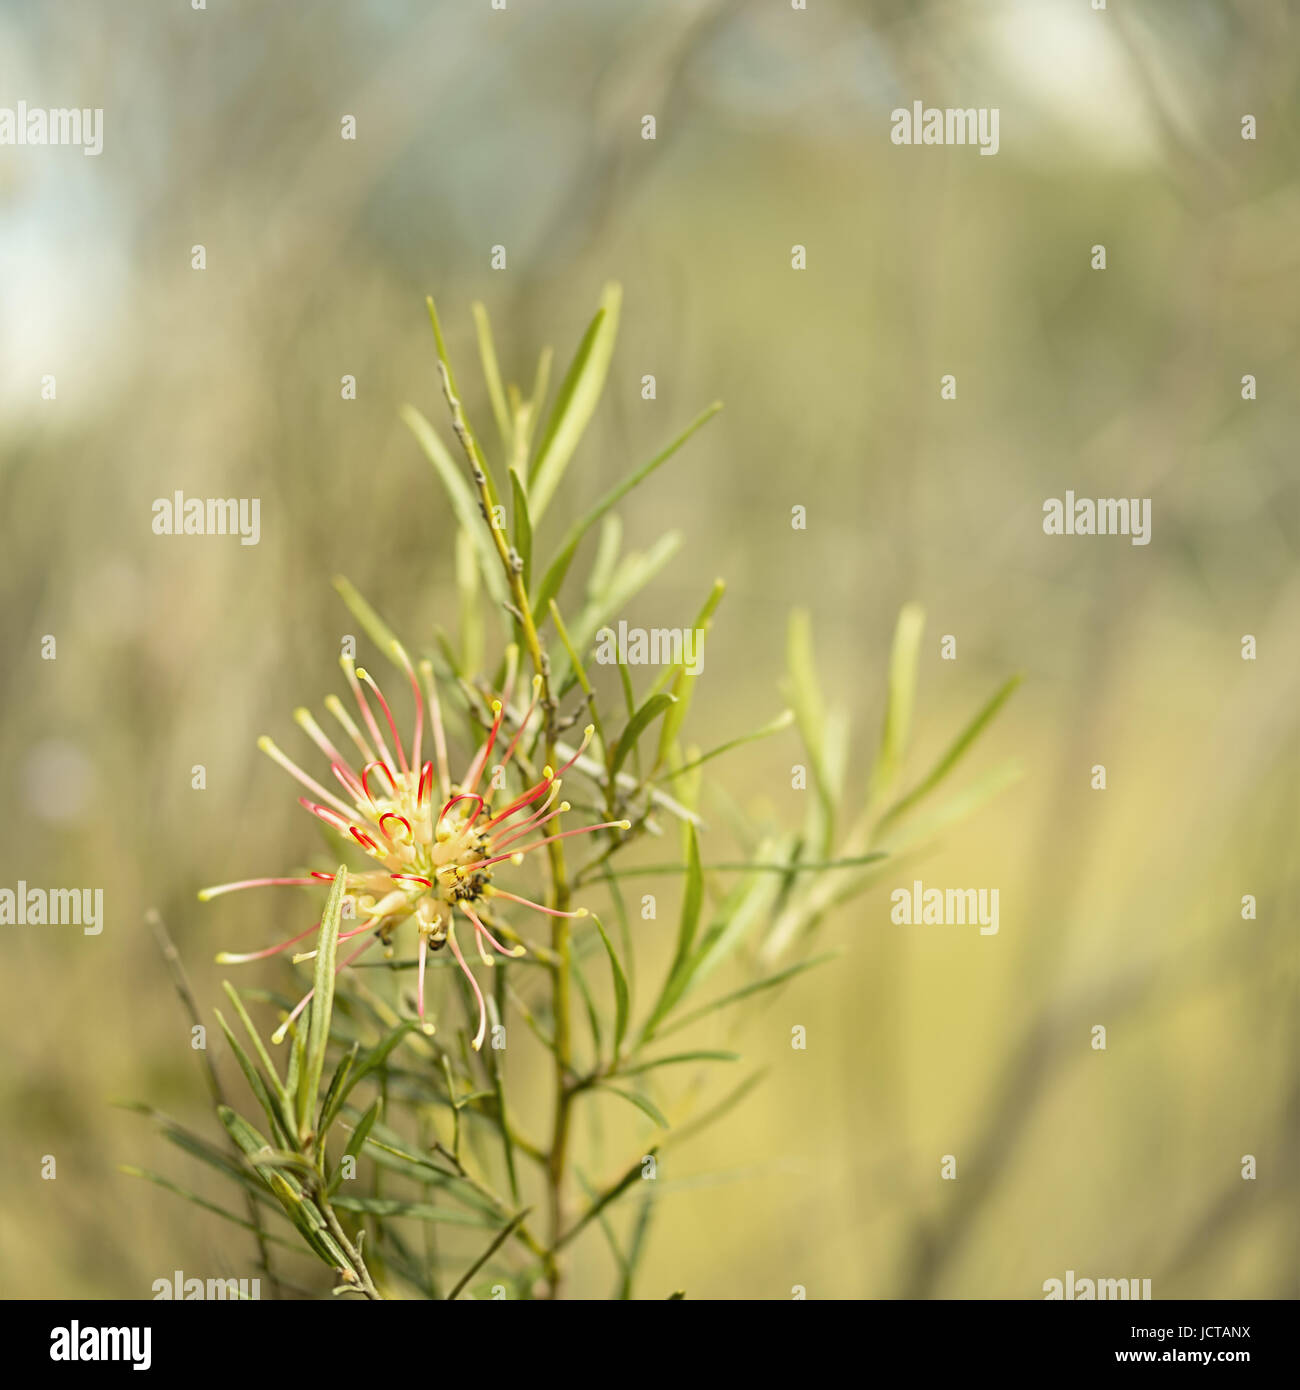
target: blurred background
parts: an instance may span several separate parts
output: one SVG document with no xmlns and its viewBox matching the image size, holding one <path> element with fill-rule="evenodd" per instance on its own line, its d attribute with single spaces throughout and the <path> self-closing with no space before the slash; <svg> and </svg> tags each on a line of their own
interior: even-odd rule
<svg viewBox="0 0 1300 1390">
<path fill-rule="evenodd" d="M 4 516 L 0 886 L 103 886 L 106 928 L 0 926 L 0 1294 L 147 1298 L 160 1275 L 249 1273 L 243 1235 L 115 1169 L 131 1162 L 217 1192 L 117 1098 L 141 1098 L 196 1126 L 212 1123 L 190 1032 L 143 913 L 162 911 L 208 1018 L 223 974 L 211 957 L 284 937 L 283 901 L 252 894 L 199 906 L 199 885 L 282 870 L 316 845 L 290 784 L 253 746 L 263 731 L 300 751 L 290 712 L 338 688 L 337 644 L 355 625 L 328 582 L 340 570 L 421 650 L 456 602 L 443 496 L 397 411 L 408 400 L 444 426 L 424 296 L 437 295 L 472 415 L 487 432 L 469 304 L 486 302 L 506 375 L 528 386 L 542 345 L 567 362 L 609 278 L 624 284 L 623 321 L 603 406 L 544 525 L 552 547 L 568 519 L 720 397 L 724 412 L 620 511 L 631 546 L 679 528 L 683 547 L 628 619 L 684 627 L 717 574 L 727 578 L 690 731 L 707 748 L 777 712 L 788 609 L 811 610 L 823 687 L 853 720 L 851 772 L 865 792 L 893 624 L 904 600 L 926 606 L 914 776 L 1010 672 L 1026 678 L 962 775 L 1015 755 L 1026 775 L 933 847 L 916 875 L 931 884 L 999 888 L 1001 931 L 891 925 L 888 877 L 822 928 L 840 963 L 802 976 L 744 1032 L 745 1058 L 770 1072 L 727 1123 L 673 1151 L 638 1291 L 699 1297 L 1038 1297 L 1050 1277 L 1150 1277 L 1155 1297 L 1298 1296 L 1297 771 L 1300 695 L 1296 372 L 1300 302 L 1300 23 L 1283 0 L 1148 0 L 1093 11 L 1086 0 L 939 3 L 526 0 L 425 3 L 29 5 L 0 3 L 0 105 L 103 107 L 104 151 L 0 147 L 0 510 Z M 739 805 L 791 827 L 804 815 L 792 732 L 719 760 L 714 778 Z M 1065 493 L 1152 498 L 1152 544 L 1044 536 L 1042 502 Z M 889 111 L 912 104 L 999 107 L 1001 151 L 891 145 Z M 185 495 L 261 498 L 261 544 L 152 534 L 152 502 Z M 595 1232 L 576 1258 L 569 1292 L 604 1297 L 613 1268 Z M 664 957 L 675 914 L 662 911 L 646 959 Z M 270 965 L 240 978 L 286 986 Z"/>
</svg>

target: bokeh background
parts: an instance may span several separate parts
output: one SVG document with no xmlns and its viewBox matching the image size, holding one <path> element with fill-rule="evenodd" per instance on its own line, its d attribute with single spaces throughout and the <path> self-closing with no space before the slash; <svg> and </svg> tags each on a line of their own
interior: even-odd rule
<svg viewBox="0 0 1300 1390">
<path fill-rule="evenodd" d="M 891 926 L 888 878 L 823 927 L 840 963 L 801 977 L 742 1036 L 768 1078 L 721 1127 L 674 1152 L 638 1291 L 706 1297 L 1037 1297 L 1052 1276 L 1151 1277 L 1156 1298 L 1299 1295 L 1296 775 L 1300 696 L 1296 367 L 1300 276 L 1300 23 L 1284 0 L 910 2 L 540 0 L 281 4 L 0 4 L 0 103 L 105 108 L 104 152 L 0 148 L 0 512 L 4 517 L 0 885 L 103 886 L 106 929 L 0 927 L 0 1291 L 9 1296 L 145 1296 L 161 1274 L 249 1272 L 246 1240 L 115 1168 L 135 1162 L 212 1191 L 120 1096 L 204 1125 L 207 1093 L 145 911 L 163 912 L 207 1012 L 219 997 L 214 951 L 284 936 L 281 904 L 253 894 L 201 908 L 195 888 L 291 863 L 315 842 L 285 778 L 253 748 L 262 731 L 297 749 L 289 711 L 337 687 L 338 637 L 356 629 L 328 582 L 343 570 L 418 647 L 454 607 L 452 548 L 442 496 L 397 411 L 408 400 L 442 423 L 424 295 L 437 294 L 463 378 L 477 381 L 469 304 L 487 303 L 507 375 L 526 383 L 544 343 L 566 360 L 609 278 L 626 290 L 607 398 L 546 525 L 602 492 L 717 397 L 727 409 L 620 512 L 633 546 L 679 528 L 683 548 L 629 618 L 683 626 L 717 574 L 729 580 L 691 719 L 705 748 L 776 713 L 788 609 L 811 609 L 825 690 L 853 719 L 852 775 L 865 790 L 894 618 L 910 598 L 926 606 L 915 773 L 1011 671 L 1026 679 L 962 775 L 1017 756 L 1025 776 L 928 852 L 925 882 L 1000 889 L 1001 932 Z M 793 826 L 803 814 L 789 733 L 718 761 L 716 778 L 739 804 Z M 1152 498 L 1152 544 L 1044 537 L 1041 503 L 1065 492 Z M 1001 109 L 1001 153 L 890 145 L 889 110 L 913 102 Z M 152 535 L 151 503 L 174 493 L 261 498 L 261 544 Z M 613 1269 L 596 1233 L 575 1262 L 571 1292 L 604 1296 Z M 808 1026 L 808 1051 L 789 1049 L 791 1023 Z"/>
</svg>

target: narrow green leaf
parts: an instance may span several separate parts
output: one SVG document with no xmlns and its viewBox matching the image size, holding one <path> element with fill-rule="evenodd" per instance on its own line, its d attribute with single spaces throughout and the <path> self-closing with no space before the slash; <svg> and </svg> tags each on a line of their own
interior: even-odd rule
<svg viewBox="0 0 1300 1390">
<path fill-rule="evenodd" d="M 638 1074 L 667 1065 L 674 1065 L 694 1062 L 717 1061 L 736 1061 L 740 1059 L 740 1054 L 733 1051 L 717 1050 L 698 1050 L 677 1054 L 669 1055 L 623 1066 L 618 1074 L 626 1076 Z"/>
<path fill-rule="evenodd" d="M 530 437 L 541 417 L 541 412 L 548 393 L 553 355 L 553 350 L 548 346 L 540 351 L 534 378 L 533 387 L 528 400 L 528 428 Z"/>
<path fill-rule="evenodd" d="M 650 696 L 632 716 L 618 740 L 610 761 L 609 777 L 616 776 L 642 734 L 654 720 L 677 703 L 677 697 L 667 692 L 660 692 Z"/>
<path fill-rule="evenodd" d="M 435 339 L 435 345 L 438 358 L 446 372 L 448 382 L 454 395 L 459 396 L 459 391 L 446 347 L 439 316 L 432 295 L 426 297 L 426 305 Z"/>
<path fill-rule="evenodd" d="M 404 1021 L 379 1043 L 365 1054 L 343 1093 L 345 1100 L 359 1082 L 383 1066 L 393 1051 L 406 1036 L 416 1030 L 418 1026 L 414 1021 Z"/>
<path fill-rule="evenodd" d="M 289 1100 L 288 1093 L 280 1079 L 276 1068 L 258 1032 L 244 1006 L 237 990 L 229 981 L 222 981 L 222 987 L 254 1046 L 267 1078 L 274 1089 L 286 1116 L 289 1112 Z"/>
<path fill-rule="evenodd" d="M 337 575 L 332 579 L 333 586 L 376 647 L 395 665 L 400 665 L 395 654 L 400 645 L 396 636 L 389 626 L 345 576 Z"/>
<path fill-rule="evenodd" d="M 326 1227 L 322 1216 L 313 1203 L 301 1196 L 279 1172 L 269 1170 L 268 1184 L 286 1212 L 320 1259 L 329 1266 L 341 1270 L 352 1270 L 351 1262 Z"/>
<path fill-rule="evenodd" d="M 332 1205 L 339 1209 L 383 1217 L 402 1217 L 422 1221 L 482 1228 L 494 1224 L 492 1218 L 469 1211 L 426 1203 L 410 1202 L 389 1198 L 338 1196 L 332 1199 Z"/>
<path fill-rule="evenodd" d="M 768 862 L 730 861 L 712 863 L 704 867 L 706 872 L 769 872 L 787 876 L 801 873 L 857 867 L 873 863 L 891 857 L 886 852 L 878 851 L 867 854 L 831 860 Z M 689 866 L 673 863 L 661 863 L 638 866 L 618 871 L 606 870 L 604 876 L 613 879 L 652 876 L 669 876 L 686 872 Z"/>
<path fill-rule="evenodd" d="M 469 1268 L 447 1295 L 447 1301 L 455 1301 L 469 1284 L 473 1277 L 487 1262 L 495 1252 L 525 1220 L 531 1209 L 525 1209 L 514 1216 L 496 1235 L 488 1246 Z"/>
<path fill-rule="evenodd" d="M 377 1120 L 383 1104 L 383 1097 L 379 1096 L 362 1116 L 349 1136 L 344 1152 L 329 1185 L 329 1191 L 333 1192 L 343 1180 L 343 1158 L 348 1157 L 356 1159 L 370 1134 Z"/>
<path fill-rule="evenodd" d="M 550 600 L 557 595 L 579 546 L 587 532 L 630 492 L 677 452 L 703 425 L 722 409 L 722 402 L 714 402 L 663 450 L 637 469 L 608 492 L 566 532 L 555 558 L 547 569 L 534 600 L 536 621 L 540 623 Z"/>
<path fill-rule="evenodd" d="M 677 1128 L 665 1142 L 680 1144 L 692 1135 L 709 1128 L 743 1101 L 766 1075 L 766 1069 L 759 1069 L 749 1075 L 712 1107 L 689 1122 Z"/>
<path fill-rule="evenodd" d="M 803 961 L 743 986 L 679 1017 L 657 1030 L 660 1037 L 666 1036 L 681 1029 L 698 1020 L 741 1000 L 774 987 L 805 971 L 834 958 L 835 953 L 828 953 Z"/>
<path fill-rule="evenodd" d="M 343 899 L 346 889 L 347 866 L 341 864 L 337 870 L 322 918 L 316 953 L 305 1068 L 301 1077 L 298 1104 L 299 1128 L 304 1137 L 317 1101 L 329 1038 L 329 1028 L 334 994 L 338 939 Z"/>
<path fill-rule="evenodd" d="M 638 1093 L 625 1090 L 609 1084 L 600 1084 L 598 1089 L 619 1096 L 635 1106 L 662 1128 L 669 1128 L 669 1122 L 660 1110 L 646 1097 Z"/>
<path fill-rule="evenodd" d="M 171 1124 L 164 1127 L 161 1132 L 163 1137 L 186 1153 L 220 1172 L 226 1177 L 234 1180 L 242 1187 L 262 1198 L 266 1197 L 265 1188 L 254 1173 L 236 1163 L 229 1154 L 215 1147 L 178 1125 Z"/>
<path fill-rule="evenodd" d="M 600 919 L 593 914 L 592 918 L 609 959 L 613 981 L 616 1014 L 613 1059 L 616 1066 L 626 1033 L 629 1014 L 629 989 L 626 974 L 616 951 Z"/>
<path fill-rule="evenodd" d="M 901 798 L 882 816 L 878 827 L 882 829 L 928 795 L 953 769 L 1020 684 L 1022 678 L 1018 673 L 1005 682 L 984 705 L 945 751 L 931 770 L 913 790 Z"/>
<path fill-rule="evenodd" d="M 515 1149 L 511 1123 L 508 1116 L 504 1073 L 504 1050 L 489 1049 L 489 1065 L 497 1111 L 496 1117 L 502 1143 L 503 1154 L 512 1200 L 518 1206 L 520 1196 L 515 1157 Z M 494 971 L 493 992 L 499 1019 L 504 1019 L 506 1006 L 505 971 Z"/>
<path fill-rule="evenodd" d="M 602 1211 L 595 1219 L 604 1235 L 619 1272 L 620 1285 L 626 1280 L 628 1272 L 628 1263 L 608 1216 Z M 575 1174 L 588 1201 L 594 1203 L 600 1195 L 597 1189 L 590 1183 L 582 1169 L 575 1165 Z"/>
<path fill-rule="evenodd" d="M 470 485 L 431 425 L 419 410 L 409 405 L 404 405 L 399 413 L 432 465 L 446 492 L 459 527 L 473 540 L 479 558 L 480 570 L 494 603 L 500 604 L 508 599 L 508 592 L 497 552 Z M 439 525 L 439 545 L 445 544 L 445 525 Z"/>
<path fill-rule="evenodd" d="M 655 1195 L 651 1194 L 642 1201 L 628 1247 L 627 1255 L 617 1296 L 621 1300 L 630 1300 L 637 1271 L 647 1248 L 647 1238 L 655 1208 Z"/>
<path fill-rule="evenodd" d="M 617 333 L 622 287 L 612 283 L 605 287 L 599 309 L 582 340 L 562 384 L 528 475 L 534 523 L 540 521 L 594 413 L 604 386 Z"/>
<path fill-rule="evenodd" d="M 532 547 L 532 529 L 529 514 L 527 497 L 523 483 L 517 471 L 512 467 L 509 471 L 512 490 L 514 531 L 514 546 L 523 563 L 522 580 L 526 594 L 530 582 Z"/>
<path fill-rule="evenodd" d="M 901 833 L 896 837 L 892 833 L 889 843 L 891 853 L 897 853 L 919 843 L 965 818 L 1025 774 L 1018 760 L 1010 759 L 998 765 L 962 791 L 931 809 L 910 817 L 905 825 L 896 829 Z"/>
<path fill-rule="evenodd" d="M 455 534 L 454 563 L 459 603 L 458 607 L 461 644 L 459 668 L 468 671 L 478 671 L 485 645 L 483 613 L 479 590 L 480 573 L 476 558 L 473 538 L 462 529 Z"/>
<path fill-rule="evenodd" d="M 592 1044 L 595 1055 L 600 1056 L 603 1050 L 603 1035 L 598 1011 L 580 959 L 575 951 L 571 963 L 573 979 L 582 998 L 592 1037 Z M 500 977 L 505 972 L 497 972 Z"/>
<path fill-rule="evenodd" d="M 795 720 L 794 711 L 787 709 L 771 721 L 758 729 L 728 741 L 678 767 L 661 773 L 653 780 L 657 782 L 671 781 L 696 769 L 715 758 L 746 744 L 769 737 L 790 727 Z"/>
<path fill-rule="evenodd" d="M 219 1010 L 215 1012 L 218 1022 L 254 1096 L 257 1100 L 273 1130 L 282 1133 L 287 1143 L 294 1139 L 293 1127 L 274 1100 L 262 1075 L 250 1059 Z"/>
<path fill-rule="evenodd" d="M 833 829 L 835 807 L 832 800 L 832 780 L 827 762 L 825 705 L 817 678 L 809 614 L 804 609 L 791 612 L 787 632 L 787 671 L 790 697 L 802 738 L 809 755 L 816 792 L 821 803 L 828 833 Z"/>
<path fill-rule="evenodd" d="M 688 666 L 683 651 L 683 661 L 678 665 L 671 689 L 678 702 L 665 715 L 654 765 L 656 769 L 666 761 L 675 743 L 689 709 L 695 685 L 703 666 L 703 649 L 713 616 L 725 592 L 725 582 L 718 578 L 714 584 L 694 623 L 695 646 L 693 672 Z"/>
<path fill-rule="evenodd" d="M 748 883 L 742 882 L 735 890 L 702 941 L 699 948 L 683 971 L 683 982 L 675 997 L 680 998 L 688 986 L 693 988 L 700 983 L 738 947 L 759 923 L 769 918 L 780 886 L 779 880 L 769 876 L 755 875 Z"/>
<path fill-rule="evenodd" d="M 915 699 L 920 644 L 925 622 L 924 610 L 919 604 L 907 603 L 901 610 L 897 621 L 890 658 L 886 707 L 880 745 L 870 782 L 869 801 L 874 805 L 891 790 L 900 771 L 909 742 Z"/>
<path fill-rule="evenodd" d="M 686 986 L 688 968 L 702 909 L 704 883 L 697 833 L 694 826 L 688 825 L 686 831 L 686 880 L 674 956 L 658 999 L 641 1034 L 642 1044 L 653 1036 L 658 1024 L 673 1006 Z"/>
<path fill-rule="evenodd" d="M 318 1133 L 324 1137 L 342 1105 L 347 1092 L 347 1080 L 358 1055 L 360 1047 L 359 1042 L 354 1042 L 338 1063 L 324 1098 L 318 1120 Z"/>
<path fill-rule="evenodd" d="M 638 1158 L 608 1190 L 599 1197 L 555 1243 L 554 1247 L 557 1251 L 575 1238 L 590 1222 L 598 1217 L 614 1201 L 642 1178 L 644 1158 Z M 656 1145 L 650 1149 L 645 1157 L 654 1158 L 660 1148 Z M 627 1093 L 615 1091 L 626 1098 L 633 1099 Z"/>
<path fill-rule="evenodd" d="M 118 1170 L 125 1175 L 143 1179 L 247 1231 L 258 1233 L 263 1240 L 291 1249 L 298 1249 L 294 1244 L 270 1232 L 263 1232 L 254 1223 L 183 1187 L 156 1173 L 129 1165 L 118 1165 Z"/>
<path fill-rule="evenodd" d="M 586 592 L 589 602 L 594 602 L 607 592 L 612 583 L 622 547 L 623 528 L 620 516 L 615 513 L 606 516 L 602 522 L 594 556 L 588 574 Z"/>
<path fill-rule="evenodd" d="M 513 431 L 511 415 L 507 405 L 487 311 L 482 302 L 475 302 L 472 307 L 484 377 L 504 453 L 510 455 Z"/>
</svg>

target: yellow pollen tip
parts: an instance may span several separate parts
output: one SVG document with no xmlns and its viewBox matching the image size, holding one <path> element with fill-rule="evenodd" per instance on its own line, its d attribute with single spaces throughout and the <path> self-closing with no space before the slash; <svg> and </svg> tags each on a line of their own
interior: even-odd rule
<svg viewBox="0 0 1300 1390">
<path fill-rule="evenodd" d="M 548 764 L 543 768 L 542 775 L 543 780 L 548 781 L 554 779 L 554 769 Z"/>
<path fill-rule="evenodd" d="M 220 952 L 214 958 L 215 963 L 224 965 L 234 963 L 235 959 L 232 953 Z"/>
<path fill-rule="evenodd" d="M 287 1034 L 288 1026 L 287 1022 L 271 1034 L 271 1040 L 274 1044 L 278 1045 L 283 1043 Z"/>
<path fill-rule="evenodd" d="M 532 686 L 534 693 L 539 695 L 543 684 L 541 674 L 535 674 L 532 678 Z"/>
<path fill-rule="evenodd" d="M 513 865 L 517 866 L 523 863 L 524 857 L 523 852 L 515 852 L 510 857 L 510 861 Z"/>
<path fill-rule="evenodd" d="M 434 1024 L 425 1021 L 421 1026 L 421 1030 L 425 1036 L 433 1036 L 436 1030 Z"/>
<path fill-rule="evenodd" d="M 314 950 L 310 952 L 295 954 L 292 958 L 292 964 L 298 964 L 306 960 L 314 958 L 317 952 Z"/>
<path fill-rule="evenodd" d="M 512 949 L 511 954 L 513 958 L 518 958 L 526 954 L 526 948 L 521 945 L 518 945 Z"/>
<path fill-rule="evenodd" d="M 359 667 L 356 670 L 356 675 L 358 679 L 364 681 L 369 680 L 369 675 L 365 668 Z"/>
<path fill-rule="evenodd" d="M 579 918 L 584 918 L 589 915 L 588 911 L 585 907 L 576 908 L 575 916 Z"/>
<path fill-rule="evenodd" d="M 269 753 L 275 748 L 273 740 L 268 735 L 262 735 L 258 737 L 256 745 L 261 751 Z"/>
<path fill-rule="evenodd" d="M 501 702 L 498 700 L 493 700 L 491 704 L 491 709 L 494 716 L 501 713 L 503 707 Z"/>
<path fill-rule="evenodd" d="M 300 724 L 300 725 L 311 720 L 311 715 L 309 710 L 305 707 L 299 707 L 294 710 L 293 715 L 294 720 Z"/>
<path fill-rule="evenodd" d="M 198 900 L 202 902 L 206 902 L 210 900 L 213 895 L 211 889 L 204 888 L 198 891 L 197 896 Z"/>
<path fill-rule="evenodd" d="M 571 803 L 565 801 L 560 803 L 557 809 L 557 813 L 563 813 L 569 811 L 571 808 Z"/>
<path fill-rule="evenodd" d="M 631 822 L 625 819 L 617 823 L 619 828 L 625 831 L 631 829 Z"/>
<path fill-rule="evenodd" d="M 588 724 L 584 729 L 584 737 L 589 739 L 593 736 L 595 731 L 593 724 Z"/>
</svg>

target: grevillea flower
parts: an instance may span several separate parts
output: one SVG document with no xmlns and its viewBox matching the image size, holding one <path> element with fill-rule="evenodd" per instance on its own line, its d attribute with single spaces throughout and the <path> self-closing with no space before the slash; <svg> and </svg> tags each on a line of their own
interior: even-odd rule
<svg viewBox="0 0 1300 1390">
<path fill-rule="evenodd" d="M 371 675 L 346 656 L 340 661 L 362 719 L 360 727 L 335 695 L 324 703 L 357 750 L 361 772 L 336 748 L 306 708 L 297 710 L 294 718 L 327 758 L 342 795 L 336 795 L 295 764 L 266 736 L 258 745 L 312 794 L 299 799 L 306 809 L 356 844 L 373 861 L 373 867 L 347 875 L 346 890 L 355 897 L 362 924 L 339 933 L 339 941 L 366 938 L 338 964 L 341 971 L 378 941 L 389 947 L 394 931 L 410 920 L 417 930 L 417 1013 L 426 1032 L 424 978 L 428 953 L 449 946 L 477 1001 L 480 1019 L 472 1047 L 480 1049 L 488 1024 L 484 996 L 457 939 L 457 923 L 472 931 L 480 961 L 490 968 L 495 962 L 488 949 L 508 958 L 526 953 L 512 931 L 495 923 L 490 910 L 499 900 L 554 917 L 583 917 L 587 910 L 561 912 L 506 890 L 495 880 L 502 865 L 519 865 L 530 851 L 564 838 L 605 829 L 628 829 L 629 821 L 594 824 L 521 842 L 529 833 L 571 806 L 557 800 L 562 776 L 587 747 L 594 729 L 588 725 L 579 752 L 558 770 L 545 766 L 539 780 L 523 789 L 498 810 L 492 804 L 497 776 L 479 790 L 501 731 L 505 708 L 500 700 L 492 701 L 493 724 L 460 782 L 451 781 L 447 745 L 431 664 L 421 662 L 424 693 L 406 651 L 396 642 L 393 650 L 409 679 L 416 709 L 409 760 L 390 706 Z M 239 889 L 272 885 L 330 884 L 334 876 L 315 872 L 308 878 L 276 877 L 245 880 L 201 890 L 202 901 Z M 293 938 L 258 952 L 219 955 L 223 964 L 268 959 L 319 931 L 319 922 Z M 541 683 L 534 677 L 532 699 L 499 763 L 508 766 L 536 707 Z M 434 759 L 421 763 L 422 737 L 426 710 L 433 735 Z M 273 1036 L 278 1043 L 312 997 L 308 992 Z M 391 734 L 395 753 L 390 751 L 365 691 L 370 691 Z M 509 948 L 498 941 L 498 933 L 517 943 Z M 293 957 L 295 962 L 313 957 L 314 950 Z"/>
</svg>

